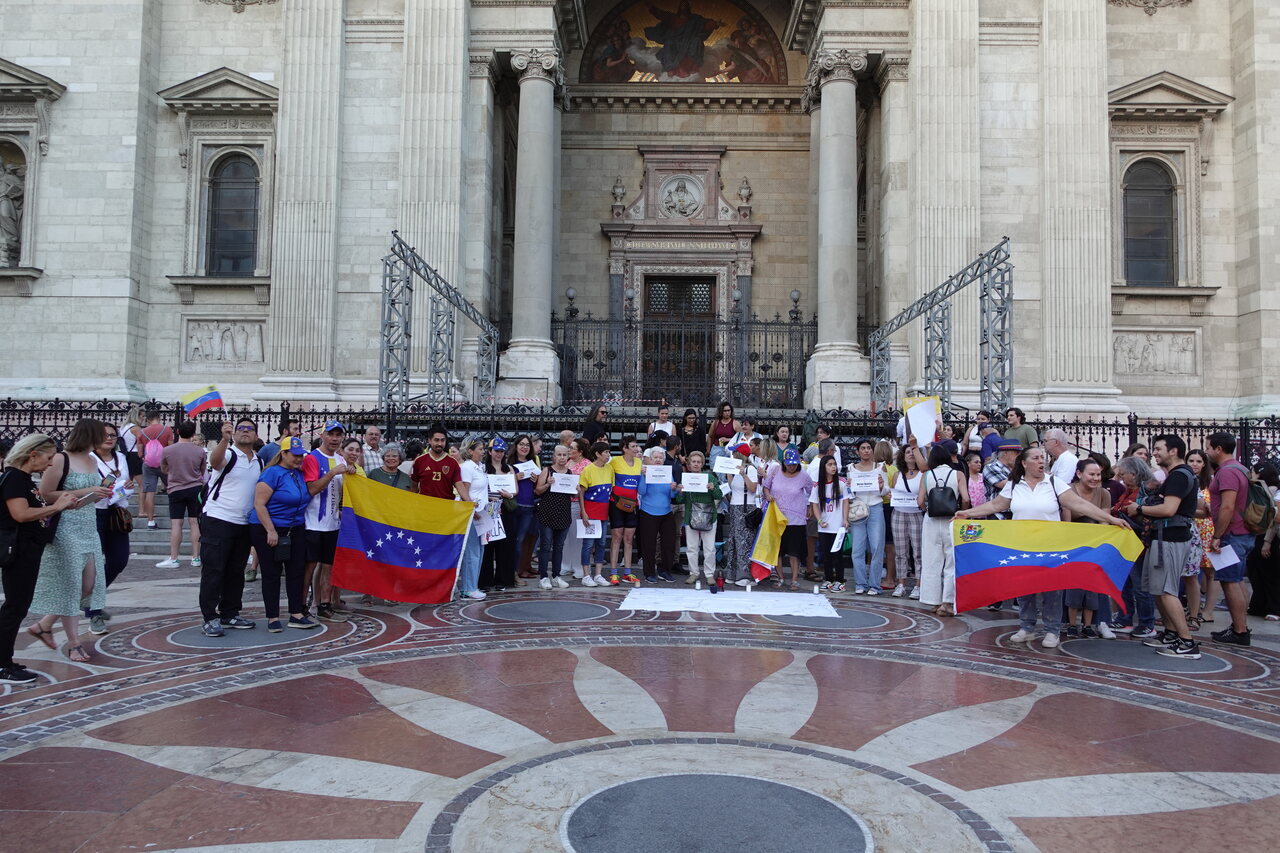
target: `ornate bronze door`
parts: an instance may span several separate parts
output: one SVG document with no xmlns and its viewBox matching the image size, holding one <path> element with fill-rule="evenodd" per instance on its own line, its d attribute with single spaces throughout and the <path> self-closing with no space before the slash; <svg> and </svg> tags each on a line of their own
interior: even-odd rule
<svg viewBox="0 0 1280 853">
<path fill-rule="evenodd" d="M 646 278 L 643 315 L 640 324 L 642 397 L 648 400 L 667 399 L 676 404 L 688 406 L 714 405 L 717 398 L 717 372 L 724 357 L 718 339 L 715 309 L 715 276 L 664 276 Z"/>
</svg>

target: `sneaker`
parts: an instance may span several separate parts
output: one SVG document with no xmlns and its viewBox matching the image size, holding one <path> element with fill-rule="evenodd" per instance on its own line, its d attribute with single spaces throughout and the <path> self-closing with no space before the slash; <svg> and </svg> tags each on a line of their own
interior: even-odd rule
<svg viewBox="0 0 1280 853">
<path fill-rule="evenodd" d="M 1110 626 L 1113 633 L 1118 634 L 1131 634 L 1135 630 L 1134 626 L 1123 624 L 1115 625 Z"/>
<path fill-rule="evenodd" d="M 1086 639 L 1094 639 L 1099 638 L 1100 635 L 1098 630 L 1094 626 L 1086 625 L 1080 631 L 1080 636 Z"/>
<path fill-rule="evenodd" d="M 734 582 L 737 586 L 745 588 L 751 584 L 751 580 L 747 578 L 743 578 Z"/>
<path fill-rule="evenodd" d="M 219 620 L 222 627 L 236 629 L 252 629 L 256 627 L 256 623 L 251 620 L 244 619 L 238 616 L 227 619 L 221 619 Z"/>
<path fill-rule="evenodd" d="M 267 631 L 271 633 L 280 633 L 283 629 L 282 624 L 279 619 L 268 620 L 267 627 Z"/>
<path fill-rule="evenodd" d="M 865 590 L 865 594 L 871 596 L 878 596 L 881 592 L 880 588 L 874 587 L 869 587 Z"/>
<path fill-rule="evenodd" d="M 1199 643 L 1193 640 L 1187 640 L 1179 639 L 1174 643 L 1166 646 L 1158 650 L 1157 654 L 1164 656 L 1184 658 L 1192 660 L 1198 660 L 1201 656 Z"/>
<path fill-rule="evenodd" d="M 903 597 L 906 591 L 903 584 L 900 583 L 896 585 L 891 594 L 892 597 L 899 598 Z"/>
<path fill-rule="evenodd" d="M 572 575 L 573 579 L 580 580 L 584 579 L 584 572 L 581 569 L 573 571 Z"/>
<path fill-rule="evenodd" d="M 307 629 L 311 629 L 319 627 L 318 623 L 312 620 L 309 616 L 305 615 L 301 617 L 290 617 L 287 624 L 289 628 Z"/>
<path fill-rule="evenodd" d="M 1132 638 L 1145 640 L 1153 638 L 1158 635 L 1154 628 L 1150 627 L 1140 627 L 1132 630 L 1128 632 Z"/>
<path fill-rule="evenodd" d="M 998 601 L 992 603 L 988 605 L 986 609 L 990 612 L 998 612 L 1002 609 L 1003 601 Z"/>
<path fill-rule="evenodd" d="M 611 586 L 618 586 L 620 583 L 620 577 L 616 574 L 611 574 L 608 579 L 607 584 Z"/>
<path fill-rule="evenodd" d="M 655 584 L 659 582 L 659 578 L 655 575 L 645 575 L 644 579 L 646 583 L 651 583 Z M 628 580 L 629 583 L 633 581 Z"/>
<path fill-rule="evenodd" d="M 155 564 L 155 567 L 167 569 L 174 568 L 178 568 L 180 565 L 179 561 L 175 559 L 169 558 Z"/>
<path fill-rule="evenodd" d="M 1224 598 L 1215 605 L 1214 610 L 1221 611 L 1229 611 L 1229 607 L 1227 605 Z"/>
<path fill-rule="evenodd" d="M 556 577 L 552 578 L 552 581 L 555 586 L 562 589 L 567 588 L 571 585 L 562 577 L 557 575 Z"/>
<path fill-rule="evenodd" d="M 1021 628 L 1011 636 L 1010 635 L 1009 642 L 1020 643 L 1026 642 L 1031 638 L 1032 634 L 1026 630 Z"/>
<path fill-rule="evenodd" d="M 674 582 L 675 578 L 668 572 L 664 571 L 660 571 L 658 574 L 658 578 L 664 582 Z"/>
<path fill-rule="evenodd" d="M 191 566 L 194 568 L 202 568 L 202 560 L 198 557 L 194 557 L 191 561 Z"/>
<path fill-rule="evenodd" d="M 595 585 L 598 587 L 610 585 L 610 582 L 602 574 L 598 574 L 594 576 Z"/>
<path fill-rule="evenodd" d="M 1222 644 L 1229 644 L 1243 646 L 1251 646 L 1251 631 L 1247 629 L 1244 633 L 1236 632 L 1231 626 L 1220 632 L 1213 632 L 1211 635 L 1213 641 Z"/>
<path fill-rule="evenodd" d="M 1179 639 L 1176 633 L 1166 630 L 1158 635 L 1143 641 L 1144 646 L 1158 649 L 1167 646 L 1175 644 Z"/>
<path fill-rule="evenodd" d="M 588 587 L 594 587 L 598 585 L 594 577 L 590 575 L 584 575 L 582 579 L 582 585 Z"/>
<path fill-rule="evenodd" d="M 106 634 L 108 630 L 105 619 L 100 615 L 95 615 L 90 617 L 90 631 L 94 634 L 101 635 Z"/>
<path fill-rule="evenodd" d="M 104 620 L 110 622 L 114 616 L 108 611 L 104 609 L 100 611 L 100 615 Z"/>
<path fill-rule="evenodd" d="M 634 573 L 629 572 L 622 576 L 622 581 L 629 584 L 634 584 L 639 583 L 639 579 Z"/>
<path fill-rule="evenodd" d="M 824 592 L 828 592 L 832 591 L 834 583 L 829 581 L 825 581 L 819 585 L 819 589 Z"/>
<path fill-rule="evenodd" d="M 1264 618 L 1267 621 L 1280 621 L 1280 615 L 1276 614 L 1266 614 Z"/>
<path fill-rule="evenodd" d="M 22 666 L 17 664 L 12 664 L 0 669 L 0 684 L 28 684 L 33 683 L 38 680 L 38 675 Z"/>
<path fill-rule="evenodd" d="M 1111 626 L 1105 622 L 1100 622 L 1096 627 L 1097 634 L 1104 639 L 1116 639 L 1116 632 L 1112 630 Z"/>
<path fill-rule="evenodd" d="M 330 622 L 339 623 L 348 621 L 348 616 L 337 612 L 330 607 L 326 606 L 322 606 L 317 609 L 316 614 L 318 619 Z M 297 627 L 292 624 L 293 620 L 290 621 L 291 627 Z"/>
<path fill-rule="evenodd" d="M 1081 635 L 1081 630 L 1079 625 L 1069 625 L 1066 630 L 1066 639 L 1079 639 Z"/>
<path fill-rule="evenodd" d="M 474 600 L 483 600 L 487 597 L 485 593 L 477 589 L 464 594 L 464 597 Z"/>
<path fill-rule="evenodd" d="M 834 582 L 831 586 L 830 592 L 844 592 L 846 588 L 844 584 L 840 582 Z"/>
<path fill-rule="evenodd" d="M 1047 648 L 1053 648 L 1058 647 L 1060 643 L 1058 633 L 1051 631 L 1046 633 L 1042 640 L 1042 647 Z"/>
<path fill-rule="evenodd" d="M 153 520 L 149 520 L 146 525 L 147 529 L 157 529 L 157 523 Z"/>
<path fill-rule="evenodd" d="M 203 624 L 202 631 L 205 636 L 212 637 L 221 637 L 225 635 L 225 632 L 217 620 L 209 620 Z"/>
<path fill-rule="evenodd" d="M 685 583 L 690 585 L 694 584 L 700 575 L 690 572 L 686 578 Z"/>
<path fill-rule="evenodd" d="M 920 596 L 920 590 L 918 586 L 913 588 L 909 594 L 909 599 L 914 600 L 919 600 Z"/>
<path fill-rule="evenodd" d="M 552 589 L 552 583 L 550 577 L 544 577 L 539 580 L 539 585 L 540 589 L 544 590 L 548 590 Z"/>
</svg>

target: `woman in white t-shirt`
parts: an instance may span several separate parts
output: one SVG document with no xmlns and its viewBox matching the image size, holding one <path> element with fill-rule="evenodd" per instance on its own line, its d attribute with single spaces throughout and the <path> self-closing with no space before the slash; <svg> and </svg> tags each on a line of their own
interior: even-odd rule
<svg viewBox="0 0 1280 853">
<path fill-rule="evenodd" d="M 1025 449 L 1018 456 L 1007 483 L 999 494 L 984 504 L 956 515 L 961 518 L 979 518 L 1002 512 L 1011 512 L 1013 520 L 1061 521 L 1063 517 L 1063 510 L 1104 523 L 1127 527 L 1126 523 L 1084 499 L 1066 483 L 1047 474 L 1045 450 L 1037 447 Z M 1045 648 L 1053 648 L 1059 645 L 1059 636 L 1062 626 L 1062 590 L 1054 590 L 1019 597 L 1020 629 L 1010 637 L 1010 642 L 1026 642 L 1034 636 L 1038 619 L 1043 621 L 1046 631 L 1042 643 Z"/>
<path fill-rule="evenodd" d="M 908 453 L 906 447 L 897 451 L 896 470 L 890 477 L 891 521 L 896 561 L 898 568 L 898 582 L 892 593 L 893 597 L 901 597 L 907 593 L 911 599 L 919 599 L 921 593 L 919 582 L 922 575 L 922 539 L 924 514 L 919 505 L 918 497 L 923 486 L 923 475 L 918 466 L 915 453 Z"/>
<path fill-rule="evenodd" d="M 883 497 L 888 494 L 888 480 L 885 470 L 874 458 L 874 442 L 868 438 L 861 438 L 855 446 L 857 460 L 847 467 L 850 504 L 848 534 L 851 538 L 851 550 L 856 594 L 879 595 L 884 572 L 885 548 L 885 515 L 883 509 Z M 853 504 L 856 499 L 866 504 L 867 512 L 861 520 L 853 521 Z M 869 480 L 870 488 L 860 489 L 858 479 Z M 869 566 L 867 556 L 868 552 L 871 556 Z"/>
<path fill-rule="evenodd" d="M 816 487 L 809 494 L 810 510 L 818 529 L 818 548 L 823 557 L 824 580 L 820 589 L 829 592 L 844 592 L 846 556 L 843 547 L 833 550 L 840 530 L 849 528 L 847 490 L 839 475 L 839 467 L 834 455 L 821 458 Z M 873 511 L 881 512 L 877 504 Z"/>
<path fill-rule="evenodd" d="M 468 494 L 472 496 L 475 509 L 465 545 L 459 573 L 459 592 L 462 597 L 477 600 L 483 600 L 487 595 L 478 588 L 478 580 L 484 545 L 477 531 L 477 526 L 483 506 L 477 502 L 482 500 L 481 496 L 488 495 L 488 481 L 482 463 L 487 445 L 483 440 L 477 439 L 468 443 L 460 469 L 461 478 L 468 486 Z"/>
<path fill-rule="evenodd" d="M 750 569 L 750 559 L 755 532 L 747 523 L 748 515 L 760 505 L 759 494 L 760 473 L 751 457 L 750 447 L 744 443 L 732 448 L 733 459 L 739 463 L 739 473 L 727 475 L 728 523 L 725 549 L 729 579 L 740 586 L 746 586 L 751 582 Z"/>
</svg>

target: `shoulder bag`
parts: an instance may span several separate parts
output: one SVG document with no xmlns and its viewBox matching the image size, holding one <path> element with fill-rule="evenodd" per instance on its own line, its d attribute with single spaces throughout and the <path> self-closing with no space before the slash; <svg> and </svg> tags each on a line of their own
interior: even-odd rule
<svg viewBox="0 0 1280 853">
<path fill-rule="evenodd" d="M 51 544 L 55 537 L 62 514 L 60 511 L 49 518 L 46 525 L 42 528 L 43 534 L 44 544 Z M 64 488 L 70 467 L 69 458 L 66 452 L 63 451 L 59 454 L 63 457 L 64 469 L 56 489 L 60 493 Z"/>
<path fill-rule="evenodd" d="M 926 514 L 932 518 L 949 518 L 954 517 L 959 508 L 956 494 L 949 484 L 949 480 L 944 480 L 941 484 L 933 486 L 926 494 Z M 934 473 L 934 482 L 938 483 L 937 477 Z M 949 469 L 949 473 L 955 473 Z"/>
<path fill-rule="evenodd" d="M 714 504 L 709 502 L 689 503 L 689 517 L 688 526 L 695 531 L 708 531 L 715 528 L 717 520 Z"/>
</svg>

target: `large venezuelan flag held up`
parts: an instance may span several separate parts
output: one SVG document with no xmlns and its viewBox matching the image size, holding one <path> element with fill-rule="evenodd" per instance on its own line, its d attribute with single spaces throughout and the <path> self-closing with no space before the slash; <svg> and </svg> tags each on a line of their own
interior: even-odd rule
<svg viewBox="0 0 1280 853">
<path fill-rule="evenodd" d="M 781 541 L 781 536 L 787 525 L 786 519 L 775 503 L 771 503 L 763 515 L 751 556 L 751 572 L 754 579 L 760 581 L 768 577 L 779 562 Z"/>
<path fill-rule="evenodd" d="M 969 610 L 1002 600 L 1053 590 L 1082 589 L 1108 595 L 1124 611 L 1121 591 L 1131 567 L 1143 549 L 1139 539 L 1131 530 L 1110 525 L 1048 521 L 956 521 L 951 526 L 955 550 L 957 611 Z"/>
<path fill-rule="evenodd" d="M 216 386 L 211 385 L 199 389 L 189 394 L 179 397 L 187 417 L 193 417 L 209 409 L 224 408 L 224 403 Z"/>
<path fill-rule="evenodd" d="M 332 575 L 333 585 L 394 601 L 433 604 L 450 602 L 474 507 L 470 502 L 442 500 L 398 489 L 358 476 L 345 476 L 343 486 L 343 509 Z"/>
</svg>

